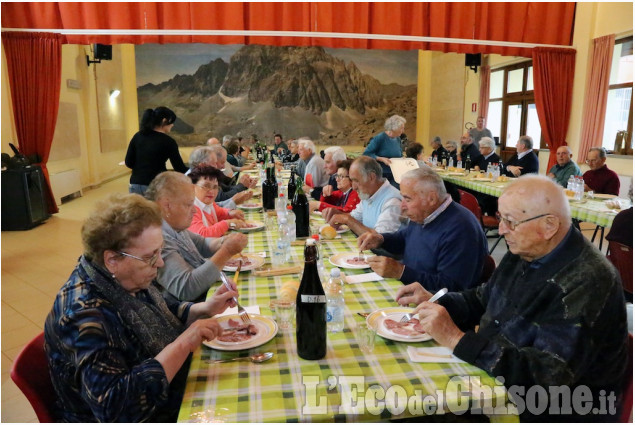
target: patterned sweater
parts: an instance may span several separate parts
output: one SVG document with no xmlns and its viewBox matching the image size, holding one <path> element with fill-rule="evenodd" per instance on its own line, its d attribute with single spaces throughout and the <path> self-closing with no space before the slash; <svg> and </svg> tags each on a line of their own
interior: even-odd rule
<svg viewBox="0 0 635 425">
<path fill-rule="evenodd" d="M 488 283 L 460 293 L 449 293 L 438 302 L 447 309 L 456 325 L 467 332 L 454 349 L 455 355 L 495 376 L 505 377 L 505 387 L 539 385 L 545 387 L 552 385 L 588 386 L 593 393 L 596 404 L 601 390 L 619 392 L 627 360 L 627 332 L 625 307 L 621 284 L 616 271 L 599 251 L 576 230 L 572 229 L 558 247 L 542 259 L 528 263 L 508 251 Z M 526 410 L 520 419 L 533 421 L 542 420 L 564 421 L 564 416 L 535 418 Z M 604 419 L 594 416 L 589 420 L 598 421 Z M 478 332 L 472 331 L 479 324 Z"/>
</svg>

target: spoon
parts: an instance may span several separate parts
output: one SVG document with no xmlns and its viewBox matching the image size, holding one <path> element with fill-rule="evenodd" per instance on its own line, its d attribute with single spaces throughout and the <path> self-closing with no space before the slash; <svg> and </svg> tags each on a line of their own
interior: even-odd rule
<svg viewBox="0 0 635 425">
<path fill-rule="evenodd" d="M 448 288 L 442 288 L 442 289 L 436 292 L 427 302 L 434 303 L 448 292 Z M 419 317 L 418 313 L 414 315 L 407 313 L 400 320 L 400 322 L 407 322 L 411 319 L 414 318 L 418 320 L 419 320 Z"/>
<path fill-rule="evenodd" d="M 250 360 L 253 363 L 261 363 L 266 361 L 272 358 L 274 354 L 271 352 L 266 352 L 264 353 L 256 353 L 250 356 L 244 357 L 235 357 L 235 358 L 210 361 L 206 362 L 210 364 L 224 363 L 234 361 Z"/>
</svg>

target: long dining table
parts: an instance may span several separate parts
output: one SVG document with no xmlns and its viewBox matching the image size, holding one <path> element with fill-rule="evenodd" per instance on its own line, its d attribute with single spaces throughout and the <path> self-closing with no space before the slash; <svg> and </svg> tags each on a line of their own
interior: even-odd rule
<svg viewBox="0 0 635 425">
<path fill-rule="evenodd" d="M 580 201 L 570 200 L 570 206 L 572 219 L 582 222 L 588 222 L 606 228 L 611 227 L 613 220 L 619 211 L 608 208 L 605 204 L 603 195 L 598 195 L 598 197 L 592 198 L 585 197 Z M 493 196 L 499 198 L 502 192 L 514 179 L 512 178 L 502 182 L 492 182 L 483 177 L 478 177 L 472 172 L 469 176 L 465 173 L 455 172 L 446 172 L 442 170 L 437 170 L 442 179 L 461 187 L 466 188 L 487 195 Z M 628 203 L 626 199 L 622 202 Z"/>
<path fill-rule="evenodd" d="M 218 351 L 203 345 L 193 353 L 178 422 L 342 422 L 378 421 L 448 413 L 459 414 L 474 410 L 487 414 L 492 421 L 517 421 L 514 406 L 508 402 L 505 388 L 481 369 L 466 363 L 416 363 L 411 361 L 407 352 L 408 347 L 437 347 L 436 342 L 402 343 L 376 336 L 375 349 L 369 354 L 361 351 L 352 330 L 366 320 L 357 313 L 369 313 L 386 307 L 396 307 L 395 293 L 402 284 L 396 279 L 382 279 L 378 281 L 345 285 L 344 294 L 346 308 L 344 330 L 336 333 L 328 333 L 326 357 L 316 361 L 304 360 L 297 355 L 295 329 L 278 331 L 274 337 L 263 345 L 243 351 Z M 273 317 L 269 301 L 276 299 L 283 284 L 290 280 L 299 280 L 299 274 L 265 277 L 260 277 L 248 271 L 239 273 L 239 302 L 244 306 L 259 306 L 261 315 Z M 266 219 L 261 211 L 247 211 L 246 219 L 269 223 L 263 230 L 249 233 L 246 253 L 266 252 L 265 270 L 270 268 L 271 251 L 276 239 L 275 218 Z M 357 252 L 356 237 L 349 231 L 332 240 L 321 240 L 319 250 L 326 267 L 330 268 L 329 258 L 334 254 Z M 273 352 L 272 360 L 257 364 L 248 361 L 210 364 L 210 361 L 250 355 L 259 352 Z M 293 245 L 290 264 L 303 265 L 303 245 Z M 341 269 L 346 276 L 370 272 L 371 270 Z M 313 214 L 311 220 L 313 228 L 325 221 Z"/>
</svg>

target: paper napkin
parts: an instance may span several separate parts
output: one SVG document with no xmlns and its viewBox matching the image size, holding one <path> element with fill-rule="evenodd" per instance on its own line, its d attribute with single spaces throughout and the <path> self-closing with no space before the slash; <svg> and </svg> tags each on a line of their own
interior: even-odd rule
<svg viewBox="0 0 635 425">
<path fill-rule="evenodd" d="M 346 276 L 346 279 L 345 277 L 346 282 L 350 284 L 368 282 L 375 281 L 379 281 L 383 279 L 383 278 L 373 271 L 372 273 L 368 273 L 356 275 Z"/>
<path fill-rule="evenodd" d="M 408 354 L 412 362 L 433 363 L 465 363 L 464 361 L 453 355 L 451 350 L 445 347 L 417 347 L 409 346 L 407 349 Z"/>
</svg>

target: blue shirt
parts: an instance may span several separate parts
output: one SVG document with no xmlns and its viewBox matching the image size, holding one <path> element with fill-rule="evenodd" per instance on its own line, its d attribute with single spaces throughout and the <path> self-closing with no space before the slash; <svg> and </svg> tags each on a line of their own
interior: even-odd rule
<svg viewBox="0 0 635 425">
<path fill-rule="evenodd" d="M 478 284 L 485 258 L 488 254 L 486 237 L 480 224 L 471 212 L 456 202 L 452 202 L 437 217 L 424 225 L 413 222 L 394 233 L 381 233 L 385 240 L 381 247 L 394 254 L 402 254 L 405 268 L 400 280 L 405 284 L 419 281 L 426 290 L 433 292 L 445 287 L 452 291 L 458 291 L 474 287 Z"/>
<path fill-rule="evenodd" d="M 389 158 L 402 158 L 401 140 L 399 137 L 391 138 L 384 132 L 382 132 L 371 139 L 363 154 L 364 155 L 375 159 L 379 156 Z M 392 174 L 390 167 L 382 163 L 381 164 L 384 174 Z"/>
</svg>

